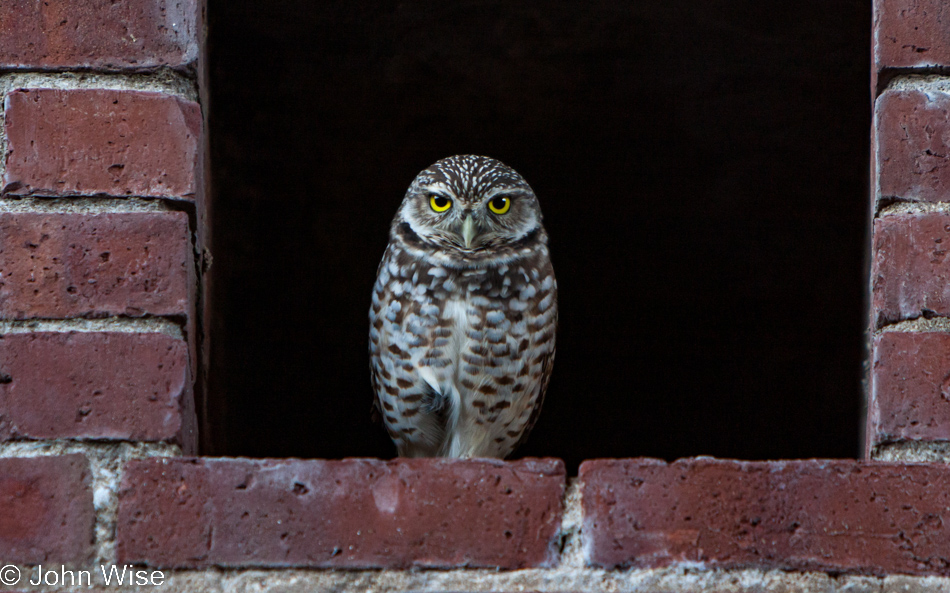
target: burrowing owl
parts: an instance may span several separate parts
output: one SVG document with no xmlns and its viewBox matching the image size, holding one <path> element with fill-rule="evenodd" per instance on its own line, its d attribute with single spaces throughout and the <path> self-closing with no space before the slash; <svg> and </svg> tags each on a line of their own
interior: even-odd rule
<svg viewBox="0 0 950 593">
<path fill-rule="evenodd" d="M 423 171 L 413 180 L 392 223 L 389 243 L 379 267 L 370 310 L 370 346 L 371 372 L 377 407 L 401 456 L 506 457 L 526 438 L 540 410 L 553 365 L 557 316 L 556 286 L 538 199 L 520 174 L 495 159 L 469 155 L 445 158 Z"/>
</svg>

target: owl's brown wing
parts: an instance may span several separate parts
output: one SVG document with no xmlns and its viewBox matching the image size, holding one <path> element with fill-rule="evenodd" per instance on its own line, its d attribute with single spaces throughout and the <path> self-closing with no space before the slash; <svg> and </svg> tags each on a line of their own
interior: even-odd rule
<svg viewBox="0 0 950 593">
<path fill-rule="evenodd" d="M 555 351 L 552 343 L 552 348 L 549 354 L 544 357 L 541 363 L 541 382 L 538 395 L 525 427 L 520 437 L 513 447 L 512 452 L 520 447 L 527 440 L 539 417 L 542 409 L 548 385 L 553 367 L 553 363 Z"/>
<path fill-rule="evenodd" d="M 389 435 L 397 446 L 400 456 L 412 457 L 437 455 L 444 440 L 446 421 L 442 395 L 434 390 L 432 377 L 426 374 L 430 370 L 424 363 L 426 352 L 436 330 L 435 317 L 421 312 L 420 294 L 403 289 L 415 273 L 413 268 L 398 264 L 399 247 L 390 245 L 379 268 L 370 313 L 370 361 L 372 381 L 376 397 L 375 406 Z"/>
<path fill-rule="evenodd" d="M 556 348 L 557 310 L 557 289 L 550 262 L 546 260 L 544 268 L 551 280 L 550 288 L 541 287 L 527 312 L 530 316 L 528 327 L 532 330 L 528 355 L 529 359 L 537 365 L 532 364 L 530 379 L 536 385 L 538 390 L 528 419 L 520 436 L 512 448 L 513 452 L 526 441 L 537 421 L 541 411 L 552 372 Z M 550 300 L 546 307 L 543 305 Z"/>
</svg>

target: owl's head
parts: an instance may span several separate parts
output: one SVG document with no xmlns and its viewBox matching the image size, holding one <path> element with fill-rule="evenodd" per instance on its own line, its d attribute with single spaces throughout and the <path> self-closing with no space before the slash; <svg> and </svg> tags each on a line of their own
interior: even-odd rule
<svg viewBox="0 0 950 593">
<path fill-rule="evenodd" d="M 538 201 L 532 189 L 518 173 L 503 163 L 485 156 L 459 155 L 440 160 L 421 172 L 414 180 L 406 194 L 396 218 L 397 222 L 407 224 L 420 241 L 451 255 L 455 254 L 464 259 L 513 246 L 530 238 L 540 230 L 542 218 Z"/>
</svg>

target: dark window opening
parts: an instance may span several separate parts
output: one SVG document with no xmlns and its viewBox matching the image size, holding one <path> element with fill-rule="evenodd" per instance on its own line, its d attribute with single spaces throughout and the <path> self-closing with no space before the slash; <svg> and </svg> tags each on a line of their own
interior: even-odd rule
<svg viewBox="0 0 950 593">
<path fill-rule="evenodd" d="M 515 456 L 562 456 L 573 472 L 583 458 L 709 455 L 749 459 L 858 456 L 866 279 L 870 6 L 861 0 L 819 1 L 547 2 L 345 2 L 210 0 L 211 143 L 214 187 L 213 344 L 210 397 L 215 454 L 312 457 L 393 456 L 396 452 L 381 427 L 371 424 L 367 345 L 369 295 L 395 210 L 414 174 L 439 158 L 463 152 L 499 158 L 523 174 L 541 199 L 559 283 L 560 325 L 556 363 L 545 407 L 530 440 Z"/>
</svg>

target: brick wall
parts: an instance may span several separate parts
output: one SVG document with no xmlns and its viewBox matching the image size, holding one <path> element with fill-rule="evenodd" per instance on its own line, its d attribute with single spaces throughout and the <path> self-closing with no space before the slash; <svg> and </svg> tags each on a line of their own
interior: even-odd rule
<svg viewBox="0 0 950 593">
<path fill-rule="evenodd" d="M 40 590 L 28 584 L 44 566 L 47 591 L 71 591 L 85 570 L 95 590 L 108 590 L 99 567 L 131 565 L 170 591 L 454 590 L 825 591 L 944 591 L 950 585 L 950 454 L 950 293 L 946 292 L 950 178 L 950 81 L 950 11 L 938 0 L 877 0 L 875 8 L 871 327 L 867 460 L 736 461 L 695 458 L 670 463 L 649 459 L 593 460 L 583 464 L 577 479 L 568 479 L 561 460 L 262 460 L 197 457 L 201 395 L 207 354 L 208 217 L 202 38 L 203 7 L 199 0 L 71 0 L 58 3 L 18 0 L 0 5 L 0 90 L 3 94 L 3 191 L 0 212 L 0 581 L 20 571 L 21 583 L 0 590 Z"/>
<path fill-rule="evenodd" d="M 202 390 L 203 292 L 201 257 L 206 244 L 203 112 L 198 100 L 203 13 L 198 0 L 71 0 L 64 2 L 11 1 L 0 4 L 0 92 L 3 98 L 0 147 L 0 393 L 0 564 L 89 566 L 113 562 L 117 494 L 126 461 L 135 458 L 198 453 L 196 400 Z"/>
<path fill-rule="evenodd" d="M 877 0 L 873 36 L 873 61 L 876 74 L 872 139 L 872 176 L 871 351 L 866 449 L 872 458 L 947 461 L 950 436 L 950 324 L 950 291 L 947 282 L 950 262 L 945 260 L 950 234 L 950 79 L 946 76 L 950 63 L 950 9 L 941 1 Z"/>
</svg>

